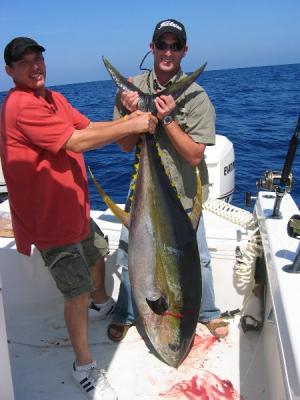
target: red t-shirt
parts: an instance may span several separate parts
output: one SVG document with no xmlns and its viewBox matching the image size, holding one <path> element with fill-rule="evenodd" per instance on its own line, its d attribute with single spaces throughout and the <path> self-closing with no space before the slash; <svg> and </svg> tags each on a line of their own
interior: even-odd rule
<svg viewBox="0 0 300 400">
<path fill-rule="evenodd" d="M 66 150 L 62 147 L 76 129 L 83 129 L 87 127 L 90 121 L 71 106 L 65 98 L 59 93 L 47 90 L 47 100 L 28 91 L 16 88 L 11 90 L 6 98 L 1 111 L 0 146 L 2 166 L 8 190 L 14 232 L 18 251 L 29 256 L 31 252 L 31 244 L 35 244 L 40 249 L 73 243 L 81 240 L 89 233 L 89 202 L 87 178 L 83 155 Z"/>
</svg>

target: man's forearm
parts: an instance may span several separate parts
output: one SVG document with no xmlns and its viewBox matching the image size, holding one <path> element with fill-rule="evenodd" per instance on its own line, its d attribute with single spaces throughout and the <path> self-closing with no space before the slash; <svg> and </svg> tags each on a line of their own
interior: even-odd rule
<svg viewBox="0 0 300 400">
<path fill-rule="evenodd" d="M 191 165 L 196 166 L 199 164 L 203 157 L 206 145 L 201 143 L 196 143 L 187 133 L 183 131 L 176 121 L 169 124 L 164 126 L 165 132 L 168 136 L 173 145 L 179 154 Z"/>
<path fill-rule="evenodd" d="M 82 152 L 105 146 L 106 145 L 120 140 L 134 132 L 134 124 L 131 120 L 125 121 L 117 120 L 115 121 L 110 121 L 107 123 L 96 122 L 91 124 L 87 128 L 80 130 L 75 130 L 74 132 L 65 144 L 65 148 L 72 151 L 77 152 Z M 115 127 L 118 126 L 118 129 Z"/>
<path fill-rule="evenodd" d="M 117 142 L 119 146 L 123 151 L 128 152 L 132 151 L 138 140 L 140 135 L 138 134 L 134 135 L 127 136 Z"/>
<path fill-rule="evenodd" d="M 108 126 L 113 126 L 121 122 L 122 120 L 122 118 L 120 118 L 110 121 L 103 121 L 91 122 L 89 126 L 90 128 L 94 127 L 96 128 L 100 128 Z"/>
</svg>

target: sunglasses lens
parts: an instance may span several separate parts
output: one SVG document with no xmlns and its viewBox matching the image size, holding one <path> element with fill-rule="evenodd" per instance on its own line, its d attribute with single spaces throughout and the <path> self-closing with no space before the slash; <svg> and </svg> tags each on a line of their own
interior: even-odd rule
<svg viewBox="0 0 300 400">
<path fill-rule="evenodd" d="M 170 49 L 173 51 L 179 51 L 183 49 L 183 46 L 178 42 L 175 43 L 171 45 L 170 44 Z M 172 47 L 173 45 L 173 49 Z"/>
<path fill-rule="evenodd" d="M 178 51 L 182 50 L 183 46 L 178 42 L 177 42 L 170 44 L 170 45 L 163 41 L 158 41 L 155 43 L 155 47 L 159 50 L 165 50 Z"/>
<path fill-rule="evenodd" d="M 157 41 L 155 44 L 155 47 L 159 50 L 165 50 L 166 48 L 166 43 L 161 41 Z"/>
</svg>

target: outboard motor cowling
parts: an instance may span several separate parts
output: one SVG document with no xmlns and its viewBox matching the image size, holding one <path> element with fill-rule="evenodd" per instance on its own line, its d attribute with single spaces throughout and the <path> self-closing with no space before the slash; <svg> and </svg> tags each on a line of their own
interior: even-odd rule
<svg viewBox="0 0 300 400">
<path fill-rule="evenodd" d="M 207 146 L 205 152 L 205 159 L 207 164 L 209 177 L 209 199 L 219 199 L 227 202 L 231 202 L 235 186 L 235 156 L 232 142 L 226 137 L 222 135 L 216 135 L 216 144 L 213 146 Z"/>
</svg>

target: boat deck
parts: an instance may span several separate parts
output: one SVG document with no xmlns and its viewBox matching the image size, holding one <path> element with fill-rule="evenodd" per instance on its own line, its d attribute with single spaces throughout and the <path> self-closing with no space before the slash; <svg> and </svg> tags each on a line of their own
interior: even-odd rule
<svg viewBox="0 0 300 400">
<path fill-rule="evenodd" d="M 240 314 L 230 319 L 230 332 L 227 338 L 220 340 L 213 337 L 203 325 L 198 324 L 193 346 L 187 357 L 178 369 L 171 368 L 156 356 L 140 326 L 131 328 L 123 342 L 118 344 L 107 339 L 106 331 L 109 320 L 90 321 L 89 340 L 92 352 L 100 367 L 106 370 L 110 381 L 117 392 L 120 400 L 152 400 L 161 399 L 192 400 L 196 399 L 219 400 L 223 399 L 274 400 L 283 398 L 272 395 L 277 392 L 276 382 L 269 382 L 265 373 L 268 367 L 265 348 L 274 353 L 274 372 L 280 363 L 277 359 L 276 344 L 272 336 L 273 322 L 265 323 L 262 332 L 248 332 L 244 334 L 239 324 Z M 43 265 L 38 252 L 34 251 L 30 258 L 22 256 L 15 251 L 14 239 L 0 238 L 1 270 L 6 327 L 15 398 L 17 400 L 78 400 L 85 397 L 71 381 L 71 368 L 73 360 L 73 353 L 68 337 L 63 317 L 63 299 L 55 287 L 47 270 Z M 237 288 L 233 271 L 235 260 L 235 249 L 237 245 L 244 249 L 249 238 L 246 229 L 208 212 L 204 212 L 207 230 L 208 244 L 211 252 L 217 304 L 224 311 L 240 308 L 247 293 Z M 115 253 L 118 243 L 120 225 L 110 213 L 111 212 L 92 212 L 92 216 L 109 237 L 111 252 L 107 261 L 106 283 L 109 292 L 116 299 L 119 285 L 120 271 L 115 264 Z M 4 210 L 7 205 L 1 205 Z"/>
<path fill-rule="evenodd" d="M 264 394 L 267 384 L 259 373 L 264 363 L 263 357 L 257 350 L 259 334 L 250 332 L 246 335 L 242 334 L 239 327 L 239 317 L 230 322 L 230 334 L 225 340 L 218 340 L 208 333 L 205 327 L 199 324 L 192 349 L 188 356 L 178 369 L 171 368 L 155 356 L 146 338 L 134 327 L 130 329 L 124 341 L 119 344 L 112 343 L 106 336 L 107 321 L 94 321 L 90 323 L 90 344 L 92 352 L 101 367 L 107 370 L 109 379 L 117 392 L 120 400 L 189 399 L 239 399 L 239 393 L 243 394 L 243 399 L 268 399 Z M 71 367 L 73 360 L 72 349 L 69 342 L 63 318 L 63 302 L 57 301 L 33 306 L 19 306 L 11 307 L 7 316 L 9 321 L 8 328 L 9 348 L 16 399 L 25 400 L 81 399 L 84 397 L 71 380 Z"/>
</svg>

